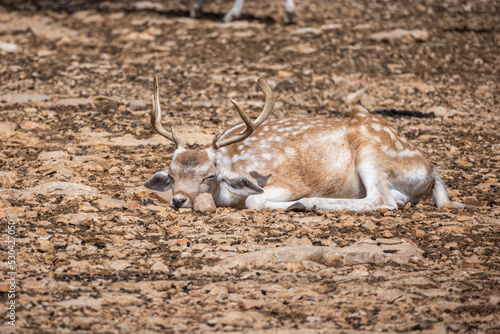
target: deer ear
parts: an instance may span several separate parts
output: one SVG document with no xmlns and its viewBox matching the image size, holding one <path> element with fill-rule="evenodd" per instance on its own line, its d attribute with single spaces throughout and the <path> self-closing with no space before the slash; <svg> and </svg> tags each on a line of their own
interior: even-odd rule
<svg viewBox="0 0 500 334">
<path fill-rule="evenodd" d="M 168 171 L 160 171 L 162 172 L 158 172 L 152 177 L 143 184 L 146 188 L 158 191 L 166 191 L 170 189 L 171 187 L 171 179 L 168 173 Z"/>
<path fill-rule="evenodd" d="M 221 181 L 228 190 L 234 194 L 247 196 L 255 194 L 263 193 L 264 191 L 260 186 L 253 182 L 249 179 L 243 176 L 238 175 L 231 173 L 224 173 L 221 179 Z"/>
</svg>

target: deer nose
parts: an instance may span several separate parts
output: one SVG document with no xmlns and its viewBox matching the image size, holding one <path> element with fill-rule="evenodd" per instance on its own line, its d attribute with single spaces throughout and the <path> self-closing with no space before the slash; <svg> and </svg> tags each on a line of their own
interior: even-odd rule
<svg viewBox="0 0 500 334">
<path fill-rule="evenodd" d="M 172 201 L 172 206 L 176 208 L 178 208 L 182 207 L 182 206 L 186 201 L 186 199 L 184 198 L 173 198 Z"/>
</svg>

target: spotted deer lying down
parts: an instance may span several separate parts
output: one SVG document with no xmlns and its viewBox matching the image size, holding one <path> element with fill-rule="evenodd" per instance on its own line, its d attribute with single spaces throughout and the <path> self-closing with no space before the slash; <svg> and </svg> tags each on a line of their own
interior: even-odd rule
<svg viewBox="0 0 500 334">
<path fill-rule="evenodd" d="M 224 132 L 221 136 L 215 135 L 210 147 L 196 150 L 186 149 L 173 131 L 169 132 L 162 127 L 159 97 L 158 77 L 155 77 L 151 124 L 156 131 L 174 143 L 176 148 L 169 169 L 157 173 L 144 184 L 147 188 L 159 191 L 173 190 L 173 195 L 170 203 L 173 208 L 192 207 L 194 198 L 201 193 L 211 193 L 217 206 L 260 209 L 343 210 L 375 210 L 379 208 L 396 209 L 399 204 L 416 203 L 425 195 L 430 193 L 435 205 L 462 209 L 463 204 L 450 201 L 444 184 L 438 174 L 437 168 L 423 156 L 422 152 L 379 117 L 362 110 L 353 113 L 349 119 L 298 119 L 266 120 L 273 109 L 277 97 L 263 78 L 258 81 L 265 96 L 265 105 L 259 117 L 253 122 L 239 103 L 231 99 L 244 123 L 238 125 Z"/>
</svg>

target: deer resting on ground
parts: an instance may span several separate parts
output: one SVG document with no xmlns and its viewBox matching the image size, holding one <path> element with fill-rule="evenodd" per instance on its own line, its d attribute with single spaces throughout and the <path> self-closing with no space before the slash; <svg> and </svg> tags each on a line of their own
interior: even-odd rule
<svg viewBox="0 0 500 334">
<path fill-rule="evenodd" d="M 216 206 L 257 209 L 348 210 L 375 210 L 380 208 L 395 209 L 407 203 L 416 204 L 424 196 L 430 193 L 435 204 L 440 207 L 464 208 L 463 204 L 451 201 L 435 166 L 424 157 L 421 151 L 380 118 L 364 110 L 354 111 L 349 119 L 297 119 L 267 120 L 272 111 L 277 97 L 263 77 L 258 82 L 265 96 L 265 105 L 259 117 L 253 122 L 239 103 L 230 99 L 244 122 L 214 137 L 212 144 L 207 148 L 194 150 L 185 148 L 171 127 L 171 132 L 166 131 L 161 124 L 158 77 L 155 77 L 151 123 L 156 132 L 173 142 L 175 148 L 169 170 L 158 172 L 145 183 L 145 187 L 159 191 L 172 190 L 173 194 L 170 203 L 173 208 L 191 208 L 195 197 L 203 192 L 212 194 Z"/>
<path fill-rule="evenodd" d="M 223 18 L 224 22 L 229 22 L 239 18 L 241 14 L 244 4 L 244 0 L 235 0 L 234 4 L 232 8 Z M 288 24 L 291 23 L 296 23 L 295 10 L 295 5 L 293 0 L 285 0 L 285 10 L 284 23 Z M 193 5 L 190 12 L 190 16 L 195 18 L 201 17 L 202 10 L 203 0 L 194 0 Z"/>
</svg>

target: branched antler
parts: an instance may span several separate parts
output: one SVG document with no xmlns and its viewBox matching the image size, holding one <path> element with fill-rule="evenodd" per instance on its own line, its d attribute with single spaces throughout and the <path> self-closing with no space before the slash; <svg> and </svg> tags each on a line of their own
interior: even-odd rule
<svg viewBox="0 0 500 334">
<path fill-rule="evenodd" d="M 159 100 L 159 80 L 158 76 L 154 76 L 154 88 L 153 103 L 151 113 L 151 124 L 155 131 L 159 134 L 173 142 L 177 148 L 182 147 L 182 143 L 178 137 L 177 139 L 172 125 L 171 129 L 171 133 L 167 132 L 163 127 L 161 123 L 161 110 Z"/>
<path fill-rule="evenodd" d="M 259 85 L 265 96 L 265 105 L 262 112 L 257 119 L 253 122 L 240 104 L 231 98 L 230 100 L 236 108 L 240 116 L 247 127 L 241 134 L 222 140 L 218 141 L 218 135 L 215 136 L 211 146 L 216 149 L 241 141 L 247 138 L 268 118 L 272 111 L 277 98 L 278 98 L 278 94 L 272 92 L 272 90 L 264 77 L 258 80 Z"/>
</svg>

